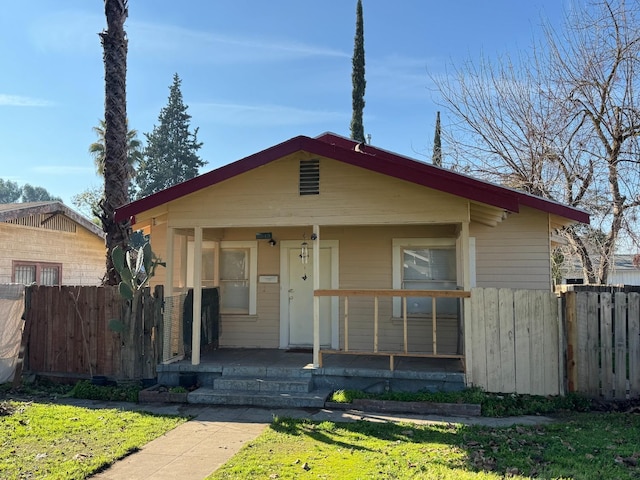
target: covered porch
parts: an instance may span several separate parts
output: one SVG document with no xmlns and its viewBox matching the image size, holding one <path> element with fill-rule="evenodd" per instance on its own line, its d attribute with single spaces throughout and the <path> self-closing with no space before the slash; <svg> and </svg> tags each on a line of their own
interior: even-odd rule
<svg viewBox="0 0 640 480">
<path fill-rule="evenodd" d="M 165 290 L 167 299 L 178 298 L 191 288 L 193 305 L 193 327 L 190 331 L 188 359 L 193 367 L 211 360 L 211 352 L 202 349 L 202 289 L 192 289 L 192 285 L 221 287 L 228 303 L 221 313 L 222 342 L 215 347 L 287 351 L 286 359 L 290 361 L 292 352 L 304 350 L 311 357 L 303 363 L 317 369 L 336 366 L 373 365 L 393 371 L 423 364 L 431 370 L 441 361 L 464 366 L 464 304 L 469 297 L 471 249 L 469 245 L 468 223 L 455 224 L 376 226 L 319 226 L 235 228 L 225 227 L 167 228 L 167 280 Z M 167 315 L 165 323 L 165 363 L 184 362 L 181 327 Z M 225 250 L 238 253 L 243 265 L 232 283 L 225 277 Z M 231 297 L 236 292 L 245 296 L 244 310 L 230 310 Z M 447 264 L 438 267 L 448 272 L 433 280 L 434 272 L 423 273 L 420 269 L 435 269 L 429 261 Z M 404 267 L 407 256 L 424 265 Z M 424 259 L 423 254 L 434 254 L 434 259 Z M 375 267 L 375 278 L 367 272 Z M 368 288 L 340 288 L 352 285 Z M 179 313 L 183 308 L 178 304 L 175 308 Z M 169 299 L 167 311 L 172 310 Z M 369 288 L 381 285 L 388 288 Z"/>
</svg>

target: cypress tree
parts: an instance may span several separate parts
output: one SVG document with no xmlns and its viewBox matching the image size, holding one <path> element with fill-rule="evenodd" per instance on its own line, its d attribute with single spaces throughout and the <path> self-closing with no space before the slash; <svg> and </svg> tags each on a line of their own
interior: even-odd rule
<svg viewBox="0 0 640 480">
<path fill-rule="evenodd" d="M 363 122 L 363 112 L 365 105 L 364 97 L 366 84 L 365 75 L 365 60 L 364 43 L 363 20 L 362 5 L 361 0 L 358 0 L 356 12 L 356 30 L 354 42 L 354 49 L 352 61 L 352 118 L 350 126 L 351 138 L 361 143 L 365 143 L 365 138 Z"/>
<path fill-rule="evenodd" d="M 440 114 L 439 110 L 437 113 L 435 131 L 433 150 L 432 159 L 432 163 L 437 166 L 442 166 L 442 156 L 441 137 Z"/>
<path fill-rule="evenodd" d="M 194 129 L 193 133 L 189 132 L 191 115 L 187 113 L 188 106 L 184 104 L 182 94 L 180 89 L 181 81 L 177 73 L 173 77 L 167 106 L 163 107 L 158 117 L 159 125 L 154 127 L 152 133 L 144 133 L 147 143 L 136 177 L 138 187 L 137 198 L 142 198 L 199 175 L 199 169 L 207 163 L 198 156 L 197 152 L 203 144 L 197 141 L 198 128 Z"/>
</svg>

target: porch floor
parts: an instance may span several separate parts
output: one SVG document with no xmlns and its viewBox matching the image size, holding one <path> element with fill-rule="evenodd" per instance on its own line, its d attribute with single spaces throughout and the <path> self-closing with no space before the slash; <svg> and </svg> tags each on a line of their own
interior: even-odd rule
<svg viewBox="0 0 640 480">
<path fill-rule="evenodd" d="M 379 355 L 357 355 L 323 354 L 323 367 L 319 369 L 313 369 L 313 352 L 299 349 L 284 350 L 278 349 L 236 348 L 221 348 L 216 350 L 202 353 L 200 365 L 193 366 L 190 359 L 186 359 L 170 364 L 175 366 L 170 370 L 177 369 L 183 371 L 214 370 L 221 370 L 227 367 L 253 367 L 258 366 L 270 369 L 278 368 L 297 369 L 312 369 L 318 373 L 340 370 L 364 370 L 389 371 L 389 357 Z M 463 365 L 460 359 L 408 357 L 395 357 L 395 372 L 450 373 L 464 373 Z"/>
</svg>

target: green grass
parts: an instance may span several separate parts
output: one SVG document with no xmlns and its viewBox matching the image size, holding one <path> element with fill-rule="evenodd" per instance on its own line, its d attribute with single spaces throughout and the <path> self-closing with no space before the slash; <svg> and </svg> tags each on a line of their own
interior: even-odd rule
<svg viewBox="0 0 640 480">
<path fill-rule="evenodd" d="M 640 479 L 640 467 L 635 466 L 640 458 L 640 416 L 617 414 L 592 414 L 578 413 L 550 425 L 529 427 L 492 428 L 445 424 L 424 425 L 359 422 L 352 423 L 312 422 L 302 420 L 276 419 L 268 430 L 254 441 L 248 444 L 226 464 L 208 479 L 244 479 L 261 478 L 284 479 L 425 479 L 472 479 L 525 478 L 622 479 Z"/>
<path fill-rule="evenodd" d="M 188 419 L 179 417 L 164 417 L 142 412 L 133 412 L 114 409 L 90 409 L 63 405 L 8 400 L 0 403 L 0 479 L 48 478 L 53 479 L 83 479 L 168 431 Z"/>
<path fill-rule="evenodd" d="M 423 402 L 480 404 L 483 417 L 499 417 L 525 415 L 548 414 L 556 413 L 560 411 L 575 411 L 584 412 L 590 410 L 590 400 L 577 394 L 569 394 L 565 396 L 543 396 L 487 393 L 477 388 L 470 388 L 459 392 L 422 392 L 418 393 L 392 392 L 373 394 L 357 390 L 339 390 L 333 393 L 329 400 L 340 403 L 350 403 L 355 399 L 370 399 Z"/>
</svg>

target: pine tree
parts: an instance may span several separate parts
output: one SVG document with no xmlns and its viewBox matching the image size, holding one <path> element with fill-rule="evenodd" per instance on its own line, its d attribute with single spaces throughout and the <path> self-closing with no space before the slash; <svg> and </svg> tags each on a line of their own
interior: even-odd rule
<svg viewBox="0 0 640 480">
<path fill-rule="evenodd" d="M 158 118 L 159 124 L 153 128 L 152 133 L 145 133 L 147 144 L 136 177 L 138 189 L 137 198 L 142 198 L 199 175 L 199 169 L 207 163 L 198 156 L 197 152 L 203 144 L 197 141 L 198 127 L 190 133 L 190 122 L 191 116 L 187 112 L 188 106 L 184 104 L 182 94 L 180 89 L 181 81 L 177 73 L 173 77 L 167 106 L 163 107 Z"/>
<path fill-rule="evenodd" d="M 437 166 L 442 167 L 442 154 L 441 137 L 440 114 L 439 110 L 437 113 L 435 131 L 433 150 L 432 159 L 432 163 Z"/>
<path fill-rule="evenodd" d="M 365 106 L 365 102 L 364 98 L 366 85 L 365 74 L 365 62 L 363 20 L 362 5 L 361 0 L 358 0 L 356 12 L 357 16 L 356 21 L 356 32 L 354 42 L 354 51 L 352 61 L 352 83 L 353 87 L 352 94 L 352 118 L 350 126 L 351 134 L 351 138 L 361 143 L 365 143 L 365 138 L 363 122 L 363 111 Z"/>
</svg>

